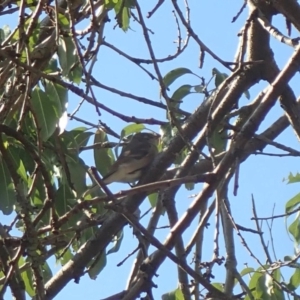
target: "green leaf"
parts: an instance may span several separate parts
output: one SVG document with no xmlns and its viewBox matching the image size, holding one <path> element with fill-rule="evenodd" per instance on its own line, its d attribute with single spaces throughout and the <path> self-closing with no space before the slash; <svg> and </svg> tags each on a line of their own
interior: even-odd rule
<svg viewBox="0 0 300 300">
<path fill-rule="evenodd" d="M 183 98 L 191 93 L 191 90 L 192 86 L 187 84 L 185 85 L 183 85 L 176 90 L 173 94 L 171 98 L 172 100 L 181 101 Z"/>
<path fill-rule="evenodd" d="M 67 124 L 68 118 L 66 112 L 66 110 L 68 102 L 68 93 L 67 89 L 59 85 L 47 80 L 45 80 L 45 91 L 50 99 L 55 103 L 58 108 L 58 114 L 59 120 L 58 124 L 60 131 L 59 129 L 59 134 L 61 134 L 64 130 Z"/>
<path fill-rule="evenodd" d="M 221 283 L 212 283 L 213 286 L 219 290 L 223 292 L 224 290 L 224 285 Z"/>
<path fill-rule="evenodd" d="M 66 106 L 68 103 L 68 90 L 60 85 L 48 80 L 45 80 L 45 91 L 50 98 L 56 103 L 58 109 L 59 117 L 66 111 Z"/>
<path fill-rule="evenodd" d="M 168 293 L 162 295 L 162 300 L 184 300 L 184 297 L 182 292 L 178 287 L 177 289 Z"/>
<path fill-rule="evenodd" d="M 140 132 L 144 129 L 145 129 L 145 126 L 142 124 L 130 124 L 128 125 L 122 129 L 121 134 L 120 140 L 121 139 L 122 139 L 127 136 L 132 134 Z"/>
<path fill-rule="evenodd" d="M 254 272 L 255 272 L 254 268 L 248 267 L 244 269 L 240 272 L 240 276 L 242 277 L 248 274 L 250 274 Z"/>
<path fill-rule="evenodd" d="M 165 85 L 166 88 L 168 88 L 175 80 L 183 75 L 188 74 L 192 74 L 194 73 L 190 70 L 186 68 L 178 68 L 171 71 L 164 76 L 163 81 Z"/>
<path fill-rule="evenodd" d="M 65 15 L 65 14 L 58 13 L 58 18 L 59 24 L 60 24 L 62 28 L 67 29 L 69 29 L 70 23 L 68 19 Z"/>
<path fill-rule="evenodd" d="M 33 31 L 29 37 L 29 48 L 31 52 L 37 45 L 39 41 L 40 33 L 40 22 L 38 22 L 35 26 L 34 30 Z M 25 23 L 25 28 L 27 29 L 32 22 L 32 19 L 30 18 L 28 18 Z"/>
<path fill-rule="evenodd" d="M 3 29 L 0 29 L 0 43 L 2 43 L 3 42 L 5 38 L 4 31 Z"/>
<path fill-rule="evenodd" d="M 288 286 L 289 290 L 294 291 L 300 286 L 300 268 L 296 268 L 293 275 L 290 278 L 290 280 Z"/>
<path fill-rule="evenodd" d="M 81 64 L 80 65 L 79 60 L 71 69 L 69 73 L 68 74 L 68 79 L 72 82 L 76 83 L 78 85 L 80 84 L 82 80 L 82 76 L 83 72 Z"/>
<path fill-rule="evenodd" d="M 56 124 L 58 123 L 59 119 L 59 113 L 60 105 L 56 101 L 49 98 L 47 94 L 38 87 L 36 87 L 32 93 L 32 96 L 30 100 L 33 111 L 34 111 L 34 115 L 38 123 L 38 126 L 42 140 L 45 141 L 53 134 L 56 128 Z"/>
<path fill-rule="evenodd" d="M 273 284 L 272 300 L 284 300 L 286 299 L 283 291 L 277 284 Z"/>
<path fill-rule="evenodd" d="M 92 261 L 92 265 L 91 266 L 88 270 L 88 273 L 91 279 L 96 279 L 97 275 L 101 272 L 106 265 L 107 263 L 106 253 L 103 251 L 101 254 L 97 255 L 97 257 Z"/>
<path fill-rule="evenodd" d="M 86 166 L 84 162 L 81 158 L 72 159 L 71 157 L 67 157 L 66 161 L 68 166 L 71 177 L 71 181 L 73 185 L 73 187 L 77 193 L 77 195 L 82 195 L 86 190 Z"/>
<path fill-rule="evenodd" d="M 223 125 L 219 124 L 216 128 L 212 134 L 209 138 L 210 147 L 213 149 L 215 154 L 218 154 L 226 150 L 226 148 L 228 140 L 228 136 L 227 134 L 228 130 L 224 130 L 224 129 Z"/>
<path fill-rule="evenodd" d="M 299 215 L 300 217 L 299 213 L 297 213 L 296 220 L 290 225 L 288 229 L 289 231 L 292 235 L 297 243 L 300 244 L 300 224 Z"/>
<path fill-rule="evenodd" d="M 89 140 L 90 136 L 94 135 L 93 134 L 92 132 L 88 132 L 86 127 L 77 127 L 79 128 L 75 128 L 70 131 L 66 131 L 60 136 L 64 142 L 64 143 L 68 149 L 76 149 L 76 153 L 77 152 L 81 149 L 79 148 L 82 147 L 86 146 Z"/>
<path fill-rule="evenodd" d="M 58 215 L 59 216 L 61 216 L 65 214 L 66 212 L 70 210 L 70 205 L 69 200 L 74 198 L 74 196 L 71 191 L 70 187 L 65 184 L 61 184 L 57 190 L 55 194 L 55 200 L 56 198 L 55 204 L 55 208 Z"/>
<path fill-rule="evenodd" d="M 25 259 L 21 256 L 18 262 L 19 269 L 20 268 L 22 268 L 26 271 L 21 272 L 21 276 L 25 286 L 25 289 L 29 296 L 32 297 L 36 294 L 35 289 L 33 286 L 33 279 L 32 281 L 33 276 L 31 268 L 24 268 L 25 263 L 26 264 L 29 266 L 30 265 L 29 263 L 25 261 Z"/>
<path fill-rule="evenodd" d="M 59 62 L 62 69 L 62 75 L 68 78 L 69 74 L 69 73 L 74 65 L 79 62 L 78 60 L 77 53 L 75 47 L 75 46 L 71 37 L 60 37 L 59 40 L 58 51 L 57 51 L 59 59 Z"/>
<path fill-rule="evenodd" d="M 108 10 L 110 10 L 114 8 L 115 4 L 115 2 L 118 2 L 115 0 L 105 0 L 105 8 Z"/>
<path fill-rule="evenodd" d="M 118 18 L 118 14 L 120 14 L 122 7 L 124 7 L 125 3 L 123 6 L 124 1 L 125 0 L 113 0 L 115 13 L 116 13 L 116 18 Z M 120 25 L 119 21 L 118 24 Z"/>
<path fill-rule="evenodd" d="M 113 152 L 110 148 L 99 148 L 95 147 L 94 150 L 94 156 L 95 164 L 97 169 L 101 174 L 103 176 L 107 174 L 109 172 L 110 168 L 114 161 L 114 157 Z M 108 142 L 108 140 L 107 136 L 105 132 L 101 130 L 97 130 L 95 134 L 94 142 L 95 144 L 99 143 Z"/>
<path fill-rule="evenodd" d="M 285 212 L 288 213 L 296 208 L 300 203 L 300 193 L 299 193 L 296 195 L 287 202 L 285 206 Z"/>
<path fill-rule="evenodd" d="M 217 87 L 229 76 L 225 73 L 222 73 L 215 68 L 212 69 L 212 74 L 215 75 L 215 86 Z"/>
<path fill-rule="evenodd" d="M 157 202 L 158 198 L 158 193 L 156 192 L 154 193 L 153 193 L 149 195 L 148 196 L 149 201 L 152 208 L 156 207 Z"/>
<path fill-rule="evenodd" d="M 168 145 L 170 142 L 173 136 L 173 134 L 172 127 L 170 123 L 168 123 L 164 125 L 161 125 L 160 130 L 161 138 L 163 146 L 164 145 Z"/>
<path fill-rule="evenodd" d="M 45 262 L 41 265 L 43 280 L 46 282 L 51 279 L 53 275 L 51 270 L 47 262 Z"/>
<path fill-rule="evenodd" d="M 36 175 L 34 188 L 33 189 L 32 194 L 30 198 L 33 206 L 37 208 L 42 208 L 43 205 L 46 198 L 45 186 L 44 185 L 44 179 L 41 174 L 42 173 L 37 173 Z M 29 187 L 32 183 L 32 180 L 30 176 L 30 182 L 29 180 L 28 185 Z"/>
<path fill-rule="evenodd" d="M 256 283 L 256 298 L 260 299 L 264 299 L 266 300 L 270 298 L 268 297 L 264 297 L 268 294 L 267 292 L 267 288 L 265 283 L 266 281 L 266 276 L 265 274 L 261 274 L 263 275 L 259 277 Z"/>
<path fill-rule="evenodd" d="M 27 170 L 26 170 L 22 161 L 20 158 L 20 149 L 17 148 L 11 145 L 7 146 L 7 151 L 10 155 L 11 160 L 14 166 L 15 172 L 16 170 L 18 174 L 25 183 L 27 183 Z"/>
<path fill-rule="evenodd" d="M 6 165 L 3 161 L 3 160 L 0 156 L 0 210 L 4 213 L 2 214 L 8 215 L 12 213 L 14 204 L 15 204 L 16 200 L 16 195 L 14 189 L 14 188 L 10 174 Z"/>
<path fill-rule="evenodd" d="M 298 172 L 294 175 L 291 173 L 289 174 L 288 179 L 288 184 L 295 183 L 299 183 L 300 181 L 300 175 Z"/>
<path fill-rule="evenodd" d="M 275 279 L 279 280 L 281 278 L 280 271 L 281 270 L 277 270 L 277 271 L 273 272 L 272 276 L 266 273 L 262 274 L 258 279 L 256 283 L 255 295 L 255 299 L 260 299 L 269 300 L 267 299 L 274 300 L 279 300 L 284 299 L 284 295 L 277 286 L 278 285 L 274 282 L 274 278 Z"/>
<path fill-rule="evenodd" d="M 246 268 L 242 270 L 240 274 L 241 276 L 242 277 L 248 274 L 251 274 L 256 271 L 252 268 Z M 234 280 L 234 281 L 236 285 L 239 281 L 237 279 Z"/>
<path fill-rule="evenodd" d="M 272 278 L 273 278 L 278 281 L 282 280 L 281 279 L 281 272 L 279 268 L 277 269 L 275 269 L 272 273 Z"/>
<path fill-rule="evenodd" d="M 76 200 L 73 198 L 75 198 L 69 187 L 65 184 L 61 184 L 57 191 L 55 193 L 55 208 L 56 212 L 59 217 L 63 216 L 66 212 L 70 211 L 71 208 L 76 204 Z M 72 228 L 76 228 L 78 222 L 81 218 L 85 218 L 83 215 L 83 211 L 82 213 L 81 211 L 67 219 L 67 221 L 62 225 L 61 229 L 65 230 L 66 229 Z M 74 233 L 72 232 L 68 232 L 64 233 L 64 240 L 66 241 L 70 240 L 74 237 Z M 49 223 L 49 215 L 45 214 L 45 218 L 43 218 L 45 225 Z M 67 262 L 65 261 L 69 258 L 65 256 L 62 262 Z M 77 241 L 78 243 L 79 239 L 77 236 L 76 243 Z M 62 253 L 58 252 L 57 255 Z"/>
<path fill-rule="evenodd" d="M 249 284 L 249 288 L 250 290 L 255 289 L 258 281 L 261 276 L 263 276 L 264 273 L 260 272 L 264 269 L 260 267 L 259 269 L 252 274 Z M 254 291 L 253 293 L 254 297 L 256 295 L 256 291 Z"/>
<path fill-rule="evenodd" d="M 126 32 L 128 30 L 129 26 L 130 16 L 131 16 L 130 9 L 126 7 L 124 7 L 122 11 L 122 18 L 121 16 L 122 21 L 121 21 L 122 26 L 121 28 Z"/>
<path fill-rule="evenodd" d="M 63 266 L 71 260 L 74 256 L 70 250 L 71 249 L 67 249 L 67 251 L 65 251 L 65 249 L 61 250 L 60 252 L 64 251 L 63 256 L 58 259 L 59 263 L 60 261 L 61 266 Z M 60 254 L 59 255 L 60 257 Z"/>
<path fill-rule="evenodd" d="M 123 230 L 122 230 L 118 232 L 118 234 L 114 236 L 112 241 L 114 244 L 112 248 L 107 252 L 107 256 L 108 255 L 112 253 L 118 252 L 121 245 L 121 243 L 123 239 L 124 233 L 123 235 Z"/>
<path fill-rule="evenodd" d="M 36 1 L 34 0 L 26 0 L 26 7 L 31 8 L 29 9 L 34 10 L 36 7 Z M 17 5 L 20 6 L 21 1 L 17 1 Z"/>
</svg>

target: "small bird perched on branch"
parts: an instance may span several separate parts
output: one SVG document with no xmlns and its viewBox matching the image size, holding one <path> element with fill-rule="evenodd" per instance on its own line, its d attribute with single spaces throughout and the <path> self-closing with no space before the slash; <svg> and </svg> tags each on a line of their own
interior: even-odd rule
<svg viewBox="0 0 300 300">
<path fill-rule="evenodd" d="M 110 171 L 103 177 L 103 181 L 105 184 L 109 184 L 113 182 L 132 183 L 140 179 L 140 178 L 144 173 L 146 169 L 152 162 L 156 155 L 158 151 L 157 147 L 159 140 L 160 136 L 157 134 L 140 132 L 133 135 L 129 137 L 129 142 L 123 146 L 121 153 L 119 157 L 111 167 Z"/>
</svg>

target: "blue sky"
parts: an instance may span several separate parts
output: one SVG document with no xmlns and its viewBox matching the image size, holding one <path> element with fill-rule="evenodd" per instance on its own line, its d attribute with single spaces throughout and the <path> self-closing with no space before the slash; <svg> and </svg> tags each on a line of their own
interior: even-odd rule
<svg viewBox="0 0 300 300">
<path fill-rule="evenodd" d="M 257 155 L 252 157 L 242 164 L 240 170 L 238 195 L 234 197 L 232 185 L 229 193 L 232 211 L 236 222 L 246 227 L 254 228 L 254 224 L 251 220 L 251 194 L 254 195 L 259 216 L 271 216 L 275 204 L 275 214 L 283 213 L 285 202 L 297 193 L 299 189 L 298 184 L 288 185 L 282 180 L 291 172 L 296 174 L 299 170 L 294 158 L 277 158 Z M 230 22 L 239 9 L 242 1 L 200 1 L 190 0 L 192 26 L 202 41 L 223 60 L 233 61 L 238 41 L 237 35 L 247 16 L 247 10 L 245 10 L 235 24 Z M 78 300 L 84 299 L 99 300 L 124 289 L 134 256 L 126 261 L 120 268 L 115 266 L 137 246 L 137 242 L 132 234 L 132 230 L 127 226 L 125 230 L 125 236 L 119 253 L 109 255 L 106 268 L 101 272 L 96 280 L 91 280 L 87 275 L 81 278 L 80 284 L 71 283 L 55 298 L 59 300 L 67 299 Z M 158 84 L 139 68 L 105 47 L 101 47 L 93 76 L 106 85 L 160 102 Z M 151 37 L 154 50 L 157 58 L 164 57 L 176 51 L 177 32 L 170 4 L 164 3 L 151 19 L 147 20 L 147 25 L 154 33 Z M 119 28 L 114 29 L 114 14 L 110 13 L 111 22 L 105 25 L 105 40 L 132 56 L 140 58 L 150 58 L 141 29 L 135 22 L 131 22 L 131 29 L 124 33 Z M 153 108 L 96 88 L 94 90 L 98 101 L 126 115 L 147 118 L 153 117 L 160 120 L 165 120 L 165 113 L 162 109 Z M 222 72 L 230 72 L 206 54 L 203 68 L 199 70 L 199 47 L 191 40 L 187 51 L 176 60 L 158 65 L 163 75 L 175 68 L 184 67 L 191 69 L 195 73 L 208 79 L 211 75 L 212 69 L 216 68 Z M 176 267 L 167 260 L 158 271 L 159 277 L 154 278 L 154 283 L 158 284 L 158 288 L 153 290 L 155 299 L 159 299 L 162 294 L 177 288 Z M 274 242 L 277 256 L 282 260 L 284 256 L 293 254 L 293 242 L 288 238 L 283 219 L 276 219 L 273 225 Z M 177 196 L 178 211 L 183 212 L 193 200 L 190 196 L 200 191 L 202 185 L 198 185 L 193 191 L 180 190 Z M 271 38 L 272 42 L 276 50 L 275 57 L 282 68 L 293 50 Z M 239 261 L 238 270 L 243 269 L 245 262 L 250 266 L 257 266 L 240 243 L 239 239 L 235 238 Z M 108 124 L 118 133 L 127 124 L 101 110 L 101 121 Z M 212 256 L 212 245 L 214 220 L 211 219 L 204 251 L 204 260 L 210 260 Z M 299 144 L 291 129 L 287 129 L 277 141 L 298 149 Z M 196 94 L 185 98 L 182 108 L 192 112 L 203 99 L 202 95 Z M 83 105 L 78 116 L 96 123 L 99 118 L 91 106 Z M 282 109 L 277 104 L 259 129 L 262 130 L 283 113 Z M 171 86 L 172 90 L 183 84 L 200 84 L 196 76 L 186 75 Z M 259 245 L 258 236 L 243 233 L 250 246 Z M 69 113 L 77 106 L 79 98 L 69 93 Z M 1 17 L 1 26 L 7 24 L 13 28 L 18 20 L 7 17 Z M 145 1 L 141 6 L 145 14 L 152 9 L 157 1 Z M 92 151 L 87 151 L 82 156 L 88 165 L 94 165 Z M 250 90 L 251 101 L 266 83 L 262 83 Z M 215 269 L 216 281 L 222 280 L 224 265 Z M 168 233 L 167 229 L 157 230 L 156 237 L 163 241 Z M 193 226 L 184 234 L 184 241 L 188 241 L 193 232 Z M 127 185 L 113 184 L 111 190 L 127 189 Z M 284 20 L 276 17 L 276 25 L 283 28 Z M 53 272 L 54 274 L 61 268 L 52 261 Z M 141 210 L 145 211 L 150 207 L 146 199 Z M 161 226 L 169 224 L 164 216 L 160 222 Z M 255 253 L 259 256 L 263 249 L 254 247 Z M 71 122 L 69 128 L 83 125 Z M 250 102 L 245 98 L 240 101 L 241 105 Z M 275 152 L 274 148 L 267 146 L 266 151 Z M 159 132 L 158 126 L 148 127 Z M 299 74 L 291 83 L 293 84 L 299 79 Z M 145 66 L 153 72 L 153 66 Z M 147 224 L 148 215 L 142 223 Z M 12 220 L 9 216 L 5 220 Z"/>
</svg>

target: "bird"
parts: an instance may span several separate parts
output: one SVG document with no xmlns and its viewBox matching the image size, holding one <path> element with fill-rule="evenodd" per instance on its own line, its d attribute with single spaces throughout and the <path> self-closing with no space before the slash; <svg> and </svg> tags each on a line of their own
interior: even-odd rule
<svg viewBox="0 0 300 300">
<path fill-rule="evenodd" d="M 129 141 L 123 147 L 119 157 L 117 159 L 112 165 L 110 169 L 106 175 L 102 179 L 105 184 L 109 184 L 113 182 L 129 183 L 133 183 L 140 179 L 144 173 L 147 167 L 151 164 L 155 157 L 158 151 L 157 146 L 159 141 L 160 135 L 152 133 L 139 132 L 133 135 L 129 136 Z"/>
</svg>

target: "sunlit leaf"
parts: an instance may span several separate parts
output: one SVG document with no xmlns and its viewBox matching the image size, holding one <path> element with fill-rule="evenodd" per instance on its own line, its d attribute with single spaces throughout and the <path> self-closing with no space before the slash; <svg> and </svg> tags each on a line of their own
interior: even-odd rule
<svg viewBox="0 0 300 300">
<path fill-rule="evenodd" d="M 162 295 L 162 300 L 184 300 L 184 297 L 182 292 L 178 287 L 177 289 L 168 293 Z"/>
<path fill-rule="evenodd" d="M 221 291 L 224 291 L 224 287 L 222 283 L 212 283 L 212 285 L 216 288 Z"/>
<path fill-rule="evenodd" d="M 58 123 L 59 133 L 58 133 L 59 135 L 63 133 L 68 123 L 68 119 L 69 120 L 67 111 L 65 111 L 60 118 Z"/>
<path fill-rule="evenodd" d="M 154 208 L 156 206 L 158 198 L 158 194 L 157 193 L 153 193 L 149 195 L 148 194 L 148 198 L 152 208 Z"/>
<path fill-rule="evenodd" d="M 286 203 L 285 208 L 286 213 L 288 213 L 296 208 L 300 203 L 300 193 L 297 194 Z"/>
<path fill-rule="evenodd" d="M 300 173 L 297 172 L 294 176 L 292 173 L 289 174 L 288 179 L 288 184 L 295 183 L 299 183 L 300 181 Z"/>
<path fill-rule="evenodd" d="M 300 214 L 298 213 L 297 212 L 296 219 L 293 223 L 292 221 L 292 223 L 288 228 L 289 231 L 294 238 L 297 243 L 300 244 L 300 222 L 299 218 Z"/>
<path fill-rule="evenodd" d="M 130 16 L 130 12 L 129 8 L 125 7 L 124 7 L 122 11 L 122 29 L 126 32 L 128 30 L 129 26 Z"/>
<path fill-rule="evenodd" d="M 58 13 L 58 20 L 60 24 L 63 27 L 61 28 L 69 29 L 70 22 L 69 21 L 65 14 Z"/>
<path fill-rule="evenodd" d="M 109 10 L 114 8 L 115 4 L 116 4 L 117 0 L 105 0 L 105 8 Z M 120 1 L 122 0 L 118 0 Z"/>
</svg>

